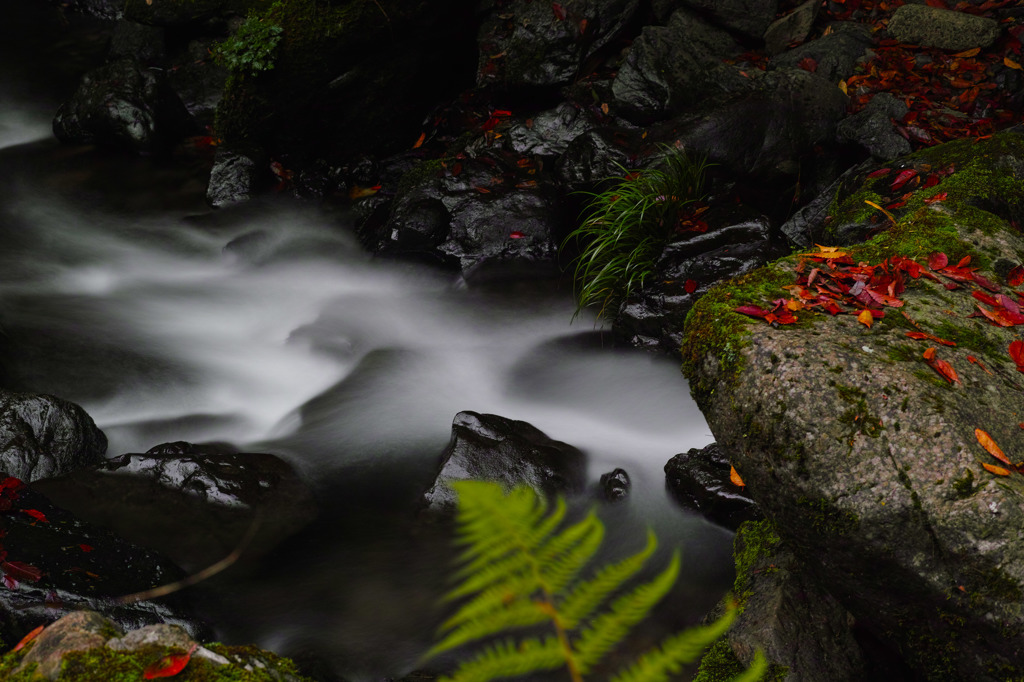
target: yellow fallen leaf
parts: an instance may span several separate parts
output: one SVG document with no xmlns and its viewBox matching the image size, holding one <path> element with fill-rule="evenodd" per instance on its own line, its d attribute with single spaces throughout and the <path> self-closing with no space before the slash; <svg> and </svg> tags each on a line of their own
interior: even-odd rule
<svg viewBox="0 0 1024 682">
<path fill-rule="evenodd" d="M 1003 476 L 1009 476 L 1010 472 L 1006 469 L 1002 467 L 997 466 L 986 463 L 982 463 L 983 467 L 990 472 L 996 475 Z"/>
<path fill-rule="evenodd" d="M 1012 463 L 1003 452 L 1000 447 L 996 444 L 989 434 L 979 428 L 975 428 L 975 434 L 977 439 L 982 446 L 994 457 L 1005 464 L 1012 467 Z"/>
<path fill-rule="evenodd" d="M 870 329 L 872 326 L 874 318 L 870 310 L 864 309 L 857 317 L 857 321 L 864 325 Z"/>
<path fill-rule="evenodd" d="M 1004 65 L 1010 68 L 1018 70 L 1024 70 L 1024 66 L 1008 57 L 1004 57 L 1003 60 Z"/>
<path fill-rule="evenodd" d="M 845 94 L 848 95 L 848 89 L 847 84 L 845 80 L 840 80 L 838 84 L 839 89 Z"/>
<path fill-rule="evenodd" d="M 959 53 L 957 53 L 952 56 L 959 58 L 970 58 L 975 56 L 980 53 L 981 49 L 980 47 L 976 47 Z"/>
<path fill-rule="evenodd" d="M 730 481 L 735 485 L 739 487 L 746 487 L 744 482 L 735 468 L 736 467 L 730 466 Z"/>
<path fill-rule="evenodd" d="M 865 200 L 865 203 L 881 211 L 888 217 L 891 222 L 895 225 L 896 220 L 892 214 L 884 208 L 878 204 L 869 200 Z"/>
</svg>

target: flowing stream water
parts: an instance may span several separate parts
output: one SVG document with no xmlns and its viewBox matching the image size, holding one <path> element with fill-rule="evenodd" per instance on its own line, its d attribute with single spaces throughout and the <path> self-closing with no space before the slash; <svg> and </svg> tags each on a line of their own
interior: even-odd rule
<svg viewBox="0 0 1024 682">
<path fill-rule="evenodd" d="M 587 452 L 590 479 L 621 465 L 634 481 L 629 502 L 603 508 L 611 547 L 639 550 L 645 525 L 655 528 L 665 547 L 682 547 L 684 562 L 680 584 L 659 614 L 658 627 L 692 626 L 731 584 L 730 534 L 675 506 L 665 494 L 663 466 L 672 455 L 713 439 L 673 360 L 604 348 L 590 318 L 570 323 L 574 307 L 565 288 L 526 284 L 485 291 L 455 287 L 450 274 L 402 263 L 376 260 L 360 250 L 344 215 L 285 200 L 265 201 L 213 213 L 203 202 L 203 166 L 185 159 L 160 162 L 83 149 L 62 148 L 50 137 L 49 122 L 59 98 L 71 92 L 74 55 L 87 54 L 97 40 L 85 27 L 62 49 L 60 26 L 45 34 L 29 17 L 21 29 L 0 31 L 0 97 L 0 324 L 6 335 L 5 380 L 19 389 L 51 393 L 81 404 L 111 440 L 108 455 L 143 451 L 165 441 L 228 442 L 246 451 L 273 452 L 293 463 L 312 485 L 323 508 L 317 521 L 273 553 L 197 591 L 195 603 L 226 642 L 253 642 L 287 655 L 316 658 L 345 678 L 373 680 L 408 672 L 430 642 L 441 612 L 436 602 L 448 573 L 446 541 L 433 532 L 410 533 L 412 503 L 431 481 L 457 411 L 469 410 L 522 420 Z"/>
</svg>

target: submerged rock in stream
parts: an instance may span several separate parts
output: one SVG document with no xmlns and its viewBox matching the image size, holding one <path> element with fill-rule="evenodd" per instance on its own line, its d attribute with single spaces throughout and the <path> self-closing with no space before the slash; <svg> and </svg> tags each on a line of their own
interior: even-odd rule
<svg viewBox="0 0 1024 682">
<path fill-rule="evenodd" d="M 730 481 L 730 461 L 715 442 L 701 449 L 694 448 L 675 456 L 665 464 L 666 487 L 676 501 L 685 508 L 694 510 L 713 522 L 734 530 L 747 520 L 759 520 L 762 515 L 755 502 L 740 488 Z"/>
<path fill-rule="evenodd" d="M 309 490 L 290 465 L 272 454 L 239 453 L 225 447 L 177 442 L 158 445 L 144 454 L 126 454 L 106 461 L 93 468 L 74 472 L 62 477 L 38 482 L 33 487 L 87 521 L 109 527 L 130 540 L 153 547 L 191 570 L 198 570 L 223 558 L 238 546 L 254 523 L 254 535 L 246 550 L 247 557 L 263 554 L 315 518 L 315 506 Z"/>
<path fill-rule="evenodd" d="M 27 481 L 60 475 L 98 462 L 106 451 L 107 438 L 80 406 L 53 396 L 15 393 L 0 388 L 0 473 Z"/>
<path fill-rule="evenodd" d="M 581 492 L 585 486 L 585 455 L 573 446 L 553 440 L 528 423 L 498 416 L 465 411 L 456 415 L 452 429 L 452 440 L 442 457 L 435 484 L 424 494 L 424 502 L 430 512 L 449 512 L 454 510 L 456 499 L 450 482 L 470 479 L 496 481 L 510 487 L 524 483 L 545 494 Z"/>
</svg>

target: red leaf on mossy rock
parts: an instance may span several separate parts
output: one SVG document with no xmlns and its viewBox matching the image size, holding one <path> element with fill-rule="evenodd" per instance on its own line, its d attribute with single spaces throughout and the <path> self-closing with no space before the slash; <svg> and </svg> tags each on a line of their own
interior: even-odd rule
<svg viewBox="0 0 1024 682">
<path fill-rule="evenodd" d="M 14 648 L 13 651 L 16 652 L 22 649 L 33 640 L 45 629 L 45 625 L 39 625 L 23 637 Z"/>
<path fill-rule="evenodd" d="M 929 254 L 928 261 L 929 267 L 933 270 L 938 270 L 947 266 L 948 264 L 948 258 L 945 253 L 938 252 Z"/>
<path fill-rule="evenodd" d="M 188 665 L 192 654 L 199 645 L 194 642 L 186 653 L 169 654 L 147 667 L 144 672 L 143 676 L 146 680 L 176 676 L 179 673 Z"/>
<path fill-rule="evenodd" d="M 1017 265 L 1008 272 L 1007 277 L 1007 284 L 1012 287 L 1017 287 L 1024 283 L 1024 265 Z"/>
<path fill-rule="evenodd" d="M 1017 366 L 1018 371 L 1024 372 L 1024 341 L 1016 340 L 1009 345 L 1009 354 Z"/>
</svg>

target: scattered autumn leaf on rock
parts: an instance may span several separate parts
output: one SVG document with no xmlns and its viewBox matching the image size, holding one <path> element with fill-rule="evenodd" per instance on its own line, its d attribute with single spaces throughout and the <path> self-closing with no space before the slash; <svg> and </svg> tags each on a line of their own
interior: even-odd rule
<svg viewBox="0 0 1024 682">
<path fill-rule="evenodd" d="M 1024 372 L 1024 341 L 1016 340 L 1009 345 L 1009 354 L 1017 366 L 1018 371 Z"/>
<path fill-rule="evenodd" d="M 864 325 L 870 329 L 872 327 L 874 319 L 872 314 L 870 310 L 864 309 L 857 317 L 857 321 Z"/>
<path fill-rule="evenodd" d="M 184 653 L 169 654 L 146 668 L 143 677 L 148 680 L 175 676 L 183 670 L 188 664 L 192 654 L 198 646 L 198 643 L 193 643 L 188 651 Z"/>
<path fill-rule="evenodd" d="M 967 358 L 968 361 L 980 367 L 984 371 L 991 376 L 994 374 L 989 370 L 987 368 L 984 364 L 972 355 L 968 355 Z"/>
<path fill-rule="evenodd" d="M 20 650 L 33 640 L 45 629 L 45 625 L 40 625 L 24 636 L 12 650 L 16 652 Z"/>
<path fill-rule="evenodd" d="M 735 467 L 731 466 L 730 469 L 730 481 L 735 485 L 739 487 L 745 487 L 745 484 Z"/>
<path fill-rule="evenodd" d="M 941 376 L 950 383 L 961 383 L 956 371 L 949 363 L 939 358 L 935 357 L 935 347 L 930 347 L 924 352 L 923 357 L 928 365 Z"/>
<path fill-rule="evenodd" d="M 1001 467 L 987 463 L 982 463 L 982 465 L 985 469 L 994 474 L 1001 476 L 1010 476 L 1010 471 L 1002 467 Z"/>
<path fill-rule="evenodd" d="M 982 446 L 987 451 L 994 457 L 1008 466 L 1013 467 L 1013 464 L 994 441 L 989 434 L 980 428 L 976 428 L 975 433 L 977 440 Z"/>
<path fill-rule="evenodd" d="M 687 279 L 684 284 L 684 291 L 689 294 L 695 293 L 698 285 L 696 281 L 692 279 Z"/>
<path fill-rule="evenodd" d="M 1008 272 L 1007 277 L 1007 284 L 1012 287 L 1017 287 L 1024 283 L 1024 265 L 1017 265 Z"/>
</svg>

